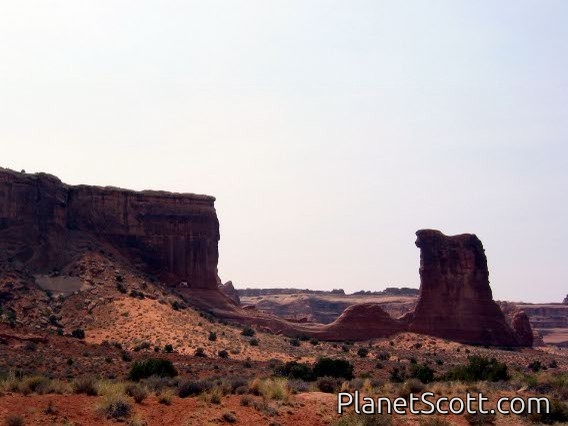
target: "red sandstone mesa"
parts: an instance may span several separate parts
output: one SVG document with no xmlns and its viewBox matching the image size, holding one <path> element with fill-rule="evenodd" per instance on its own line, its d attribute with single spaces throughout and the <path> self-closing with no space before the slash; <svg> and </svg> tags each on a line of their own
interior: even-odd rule
<svg viewBox="0 0 568 426">
<path fill-rule="evenodd" d="M 124 263 L 155 276 L 187 297 L 189 303 L 223 317 L 268 328 L 274 332 L 295 335 L 303 334 L 329 340 L 363 340 L 388 336 L 403 331 L 412 331 L 467 343 L 512 346 L 530 346 L 532 333 L 527 317 L 519 314 L 510 327 L 499 306 L 493 301 L 486 259 L 482 244 L 475 235 L 466 234 L 450 237 L 433 230 L 417 231 L 417 245 L 421 251 L 420 275 L 421 279 L 420 295 L 415 311 L 397 319 L 391 317 L 377 304 L 350 305 L 336 321 L 327 325 L 293 323 L 261 312 L 240 307 L 219 289 L 220 281 L 217 274 L 219 226 L 212 196 L 149 191 L 138 192 L 111 187 L 73 186 L 64 184 L 56 177 L 42 173 L 30 175 L 0 168 L 0 265 L 13 265 L 35 273 L 63 270 L 80 252 L 104 250 L 113 252 Z M 231 293 L 230 286 L 224 289 Z"/>
<path fill-rule="evenodd" d="M 0 169 L 0 239 L 1 245 L 0 262 L 16 260 L 36 270 L 60 269 L 78 251 L 84 250 L 93 241 L 108 244 L 115 248 L 128 260 L 174 286 L 186 281 L 191 287 L 216 289 L 219 230 L 213 197 L 202 195 L 147 191 L 138 192 L 111 187 L 71 186 L 64 184 L 56 177 L 42 173 L 31 175 Z"/>
</svg>

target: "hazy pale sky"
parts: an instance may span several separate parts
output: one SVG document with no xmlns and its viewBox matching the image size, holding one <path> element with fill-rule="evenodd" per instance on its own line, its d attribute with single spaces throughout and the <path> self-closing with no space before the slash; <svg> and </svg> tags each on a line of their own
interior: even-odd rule
<svg viewBox="0 0 568 426">
<path fill-rule="evenodd" d="M 0 166 L 31 172 L 47 171 L 67 182 L 214 194 L 216 206 L 221 226 L 219 275 L 241 287 L 289 286 L 318 289 L 380 290 L 388 286 L 419 286 L 419 251 L 414 245 L 416 229 L 437 228 L 448 234 L 475 232 L 485 245 L 493 291 L 498 300 L 561 301 L 568 292 L 568 4 L 565 0 L 327 1 L 226 0 L 180 1 L 115 0 L 23 1 L 0 0 Z"/>
</svg>

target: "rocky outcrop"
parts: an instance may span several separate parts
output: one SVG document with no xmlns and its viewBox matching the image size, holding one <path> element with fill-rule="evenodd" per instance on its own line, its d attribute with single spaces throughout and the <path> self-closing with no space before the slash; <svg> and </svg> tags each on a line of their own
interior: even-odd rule
<svg viewBox="0 0 568 426">
<path fill-rule="evenodd" d="M 568 294 L 563 300 L 562 304 L 563 303 L 564 304 L 568 304 Z"/>
<path fill-rule="evenodd" d="M 475 235 L 466 234 L 448 237 L 438 231 L 428 230 L 418 231 L 417 245 L 421 251 L 421 288 L 415 310 L 395 320 L 376 303 L 349 306 L 332 324 L 294 324 L 265 313 L 241 309 L 234 299 L 236 292 L 230 282 L 220 291 L 217 270 L 219 230 L 213 196 L 150 191 L 139 192 L 112 187 L 72 186 L 64 184 L 56 177 L 41 173 L 33 175 L 0 169 L 0 270 L 13 271 L 28 276 L 73 271 L 71 265 L 86 253 L 100 252 L 117 263 L 153 275 L 182 294 L 195 306 L 223 317 L 260 325 L 275 331 L 292 335 L 305 334 L 328 340 L 360 340 L 386 336 L 402 331 L 411 331 L 469 343 L 511 346 L 529 345 L 530 325 L 525 315 L 518 315 L 509 327 L 501 310 L 493 300 L 489 285 L 487 264 L 482 245 Z M 11 281 L 1 288 L 0 298 L 5 299 L 14 296 L 8 289 L 15 284 Z M 333 291 L 330 296 L 337 296 L 341 291 Z"/>
<path fill-rule="evenodd" d="M 233 284 L 232 281 L 228 281 L 224 284 L 221 284 L 219 287 L 220 290 L 238 305 L 240 305 L 240 301 L 239 294 L 236 289 L 235 289 Z"/>
<path fill-rule="evenodd" d="M 214 206 L 215 199 L 211 196 L 150 191 L 139 192 L 110 187 L 72 186 L 64 184 L 56 177 L 42 173 L 32 175 L 0 169 L 0 262 L 17 262 L 37 271 L 63 267 L 78 251 L 98 248 L 116 251 L 132 264 L 174 286 L 184 282 L 188 287 L 216 289 L 216 271 L 218 256 L 219 227 Z"/>
<path fill-rule="evenodd" d="M 324 327 L 321 332 L 315 334 L 319 339 L 333 340 L 337 340 L 337 336 L 341 336 L 341 340 L 365 340 L 371 338 L 387 337 L 404 330 L 403 324 L 389 316 L 377 303 L 364 303 L 350 306 L 342 313 L 336 321 Z"/>
<path fill-rule="evenodd" d="M 485 253 L 481 242 L 475 235 L 467 234 L 447 236 L 436 230 L 422 230 L 417 232 L 416 246 L 421 249 L 419 270 L 421 279 L 420 294 L 415 311 L 407 318 L 409 322 L 408 329 L 414 332 L 426 334 L 466 343 L 511 346 L 522 346 L 524 337 L 519 338 L 508 324 L 502 311 L 494 301 L 489 283 L 489 275 Z M 521 326 L 530 326 L 528 321 Z"/>
<path fill-rule="evenodd" d="M 518 342 L 521 346 L 525 346 L 529 347 L 533 346 L 534 337 L 532 328 L 530 323 L 529 318 L 525 312 L 519 311 L 513 316 L 512 323 L 512 327 L 517 337 Z"/>
</svg>

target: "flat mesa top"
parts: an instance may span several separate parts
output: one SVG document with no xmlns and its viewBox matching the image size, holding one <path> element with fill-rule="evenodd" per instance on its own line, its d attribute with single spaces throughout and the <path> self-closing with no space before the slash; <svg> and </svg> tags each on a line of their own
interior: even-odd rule
<svg viewBox="0 0 568 426">
<path fill-rule="evenodd" d="M 134 195 L 140 195 L 166 198 L 171 197 L 214 202 L 216 200 L 213 196 L 202 194 L 173 192 L 161 190 L 145 190 L 139 191 L 123 188 L 111 186 L 102 186 L 81 184 L 77 185 L 71 185 L 63 183 L 58 177 L 50 174 L 41 172 L 37 173 L 31 173 L 19 172 L 9 169 L 0 167 L 0 181 L 5 180 L 1 177 L 7 178 L 8 176 L 14 180 L 23 181 L 41 181 L 52 182 L 65 188 L 69 188 L 83 190 L 92 190 L 110 193 L 113 192 L 119 192 Z"/>
</svg>

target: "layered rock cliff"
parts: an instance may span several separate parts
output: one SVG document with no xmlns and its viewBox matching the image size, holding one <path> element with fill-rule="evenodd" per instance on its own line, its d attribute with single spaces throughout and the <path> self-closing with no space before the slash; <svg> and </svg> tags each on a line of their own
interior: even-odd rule
<svg viewBox="0 0 568 426">
<path fill-rule="evenodd" d="M 139 192 L 110 187 L 72 186 L 62 183 L 58 178 L 44 173 L 32 174 L 19 173 L 0 168 L 0 262 L 16 262 L 37 271 L 62 267 L 79 251 L 100 246 L 115 250 L 131 263 L 171 285 L 182 285 L 195 288 L 217 289 L 217 273 L 219 226 L 214 206 L 215 199 L 211 196 L 150 191 Z"/>
<path fill-rule="evenodd" d="M 499 307 L 493 300 L 486 258 L 482 243 L 475 235 L 467 234 L 447 236 L 436 230 L 419 230 L 417 234 L 416 246 L 420 248 L 420 274 L 421 282 L 419 298 L 414 312 L 406 318 L 409 322 L 408 329 L 411 331 L 469 343 L 510 346 L 527 345 L 527 335 L 530 325 L 520 317 L 516 323 L 522 336 L 517 335 L 507 322 L 503 313 Z"/>
<path fill-rule="evenodd" d="M 80 258 L 86 254 L 103 253 L 117 265 L 128 265 L 132 270 L 154 275 L 169 286 L 173 287 L 193 305 L 222 317 L 260 325 L 290 335 L 306 334 L 329 340 L 360 340 L 391 335 L 401 331 L 411 331 L 469 343 L 514 346 L 529 345 L 530 325 L 526 316 L 520 315 L 509 325 L 500 309 L 493 300 L 488 278 L 487 263 L 481 242 L 473 235 L 445 236 L 438 231 L 429 230 L 419 231 L 417 245 L 421 251 L 421 287 L 416 309 L 401 318 L 394 319 L 376 303 L 351 306 L 331 324 L 299 325 L 259 312 L 242 309 L 219 289 L 220 282 L 217 272 L 219 229 L 213 197 L 202 195 L 147 191 L 139 192 L 116 188 L 66 185 L 56 177 L 42 173 L 33 175 L 0 169 L 0 277 L 11 290 L 20 282 L 38 283 L 38 274 L 52 273 L 56 275 L 64 269 L 72 277 L 74 268 L 82 269 Z M 12 297 L 12 293 L 1 293 L 2 300 Z M 22 288 L 28 292 L 35 288 L 26 284 Z"/>
</svg>

